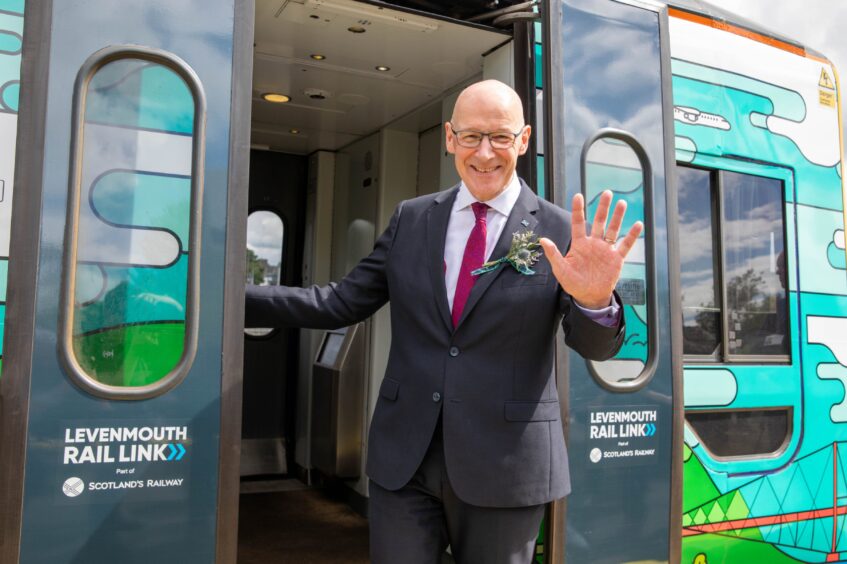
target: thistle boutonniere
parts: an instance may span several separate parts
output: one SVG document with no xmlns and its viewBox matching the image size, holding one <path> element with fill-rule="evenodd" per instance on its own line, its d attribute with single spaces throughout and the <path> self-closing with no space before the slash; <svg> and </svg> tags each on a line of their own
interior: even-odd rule
<svg viewBox="0 0 847 564">
<path fill-rule="evenodd" d="M 540 247 L 537 236 L 530 230 L 513 233 L 513 236 L 509 252 L 507 255 L 498 259 L 484 263 L 479 269 L 474 270 L 471 274 L 476 276 L 496 270 L 501 264 L 508 263 L 521 274 L 526 275 L 532 275 L 536 272 L 530 268 L 538 260 L 541 255 Z"/>
</svg>

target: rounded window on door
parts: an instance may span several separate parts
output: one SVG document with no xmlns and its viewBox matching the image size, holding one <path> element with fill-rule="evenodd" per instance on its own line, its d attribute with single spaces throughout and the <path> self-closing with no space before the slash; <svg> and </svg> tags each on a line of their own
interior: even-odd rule
<svg viewBox="0 0 847 564">
<path fill-rule="evenodd" d="M 655 315 L 650 290 L 652 282 L 647 265 L 652 264 L 649 251 L 650 232 L 644 230 L 627 257 L 616 288 L 621 299 L 626 326 L 626 340 L 618 353 L 612 359 L 602 362 L 588 361 L 590 372 L 606 388 L 622 391 L 639 388 L 652 374 L 653 356 L 650 352 L 655 345 L 651 332 L 652 321 L 651 316 Z M 625 131 L 608 130 L 601 132 L 586 144 L 582 157 L 583 194 L 586 201 L 586 218 L 590 221 L 594 217 L 601 192 L 611 190 L 613 194 L 613 205 L 622 198 L 627 204 L 627 211 L 620 232 L 623 237 L 636 221 L 640 221 L 649 226 L 650 170 L 646 155 L 637 141 Z"/>
<path fill-rule="evenodd" d="M 186 375 L 196 350 L 198 313 L 197 308 L 203 141 L 204 101 L 199 82 L 189 67 L 178 58 L 161 50 L 134 48 L 107 48 L 93 55 L 79 72 L 74 97 L 73 159 L 69 192 L 63 292 L 62 355 L 71 376 L 85 390 L 100 396 L 121 399 L 142 399 L 168 390 Z"/>
<path fill-rule="evenodd" d="M 281 281 L 284 229 L 284 224 L 281 218 L 277 213 L 267 210 L 258 210 L 249 214 L 247 224 L 246 270 L 247 284 L 260 285 L 278 285 Z M 250 336 L 259 337 L 271 334 L 273 328 L 246 328 L 245 333 Z"/>
</svg>

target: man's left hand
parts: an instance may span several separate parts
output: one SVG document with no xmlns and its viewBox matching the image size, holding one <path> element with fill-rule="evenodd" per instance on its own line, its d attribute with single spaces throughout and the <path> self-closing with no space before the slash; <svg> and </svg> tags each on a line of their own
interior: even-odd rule
<svg viewBox="0 0 847 564">
<path fill-rule="evenodd" d="M 620 275 L 624 261 L 643 229 L 642 221 L 636 221 L 624 238 L 617 240 L 626 210 L 626 203 L 623 199 L 617 202 L 610 223 L 606 226 L 610 206 L 613 196 L 611 191 L 607 190 L 601 194 L 590 233 L 586 232 L 585 207 L 583 196 L 577 193 L 572 200 L 572 239 L 567 255 L 562 256 L 556 244 L 544 237 L 539 241 L 561 287 L 582 307 L 588 309 L 600 309 L 610 305 L 613 291 Z"/>
</svg>

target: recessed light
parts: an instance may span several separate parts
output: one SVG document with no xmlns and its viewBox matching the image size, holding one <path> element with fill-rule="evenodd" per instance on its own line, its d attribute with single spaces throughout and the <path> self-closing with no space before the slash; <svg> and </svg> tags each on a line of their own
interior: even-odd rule
<svg viewBox="0 0 847 564">
<path fill-rule="evenodd" d="M 352 33 L 358 34 L 365 33 L 366 29 L 364 27 L 358 26 L 352 26 L 347 28 L 348 31 Z"/>
<path fill-rule="evenodd" d="M 295 135 L 300 133 L 300 130 L 295 128 L 293 128 L 289 130 L 289 133 L 294 134 L 296 134 Z"/>
<path fill-rule="evenodd" d="M 310 57 L 315 60 L 319 61 L 327 59 L 326 58 L 326 56 L 321 54 L 316 54 L 311 54 Z"/>
<path fill-rule="evenodd" d="M 283 94 L 277 93 L 265 93 L 260 96 L 266 101 L 276 103 L 285 103 L 290 101 L 292 99 L 288 96 Z"/>
<path fill-rule="evenodd" d="M 382 65 L 379 65 L 375 67 L 375 69 L 381 72 L 386 72 L 390 70 L 390 67 Z"/>
</svg>

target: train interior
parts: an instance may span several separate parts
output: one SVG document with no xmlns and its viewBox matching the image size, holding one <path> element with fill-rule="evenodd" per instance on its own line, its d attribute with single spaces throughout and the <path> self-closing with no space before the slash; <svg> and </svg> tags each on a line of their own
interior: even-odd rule
<svg viewBox="0 0 847 564">
<path fill-rule="evenodd" d="M 457 181 L 451 155 L 445 151 L 443 125 L 462 86 L 483 78 L 514 79 L 511 33 L 347 0 L 270 0 L 256 2 L 247 250 L 248 282 L 259 284 L 312 285 L 339 279 L 369 251 L 399 201 L 449 187 Z M 368 425 L 388 355 L 390 323 L 387 305 L 368 321 L 340 331 L 246 328 L 245 334 L 239 546 L 239 562 L 298 561 L 297 553 L 320 562 L 367 562 L 367 479 L 364 473 Z"/>
</svg>

